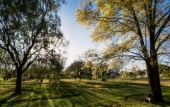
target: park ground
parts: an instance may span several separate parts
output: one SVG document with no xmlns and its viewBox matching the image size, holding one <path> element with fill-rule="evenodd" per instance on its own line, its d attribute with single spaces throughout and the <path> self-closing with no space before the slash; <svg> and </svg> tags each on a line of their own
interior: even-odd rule
<svg viewBox="0 0 170 107">
<path fill-rule="evenodd" d="M 114 79 L 109 79 L 105 82 L 100 79 L 96 80 L 88 80 L 84 79 L 80 82 L 73 79 L 61 79 L 61 82 L 57 84 L 49 84 L 47 80 L 45 80 L 41 85 L 36 79 L 23 81 L 22 88 L 22 94 L 17 96 L 12 93 L 14 93 L 15 85 L 15 79 L 11 79 L 4 82 L 1 78 L 0 81 L 0 107 L 170 107 L 170 80 L 161 80 L 162 91 L 164 96 L 165 102 L 160 103 L 152 102 L 155 104 L 148 103 L 144 101 L 145 95 L 150 93 L 149 85 L 148 84 L 147 79 L 118 78 Z"/>
</svg>

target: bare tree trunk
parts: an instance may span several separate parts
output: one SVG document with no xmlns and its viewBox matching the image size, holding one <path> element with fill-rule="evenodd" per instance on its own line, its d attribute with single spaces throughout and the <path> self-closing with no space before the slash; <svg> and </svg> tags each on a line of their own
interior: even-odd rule
<svg viewBox="0 0 170 107">
<path fill-rule="evenodd" d="M 147 63 L 147 66 L 148 80 L 151 90 L 151 94 L 153 95 L 153 100 L 157 102 L 165 101 L 164 100 L 162 94 L 160 82 L 159 72 L 158 68 L 158 64 L 155 60 L 154 62 L 152 61 L 151 61 Z M 154 63 L 155 62 L 157 63 Z"/>
<path fill-rule="evenodd" d="M 15 94 L 21 94 L 21 86 L 22 78 L 22 74 L 21 70 L 17 70 L 17 76 L 16 83 Z"/>
</svg>

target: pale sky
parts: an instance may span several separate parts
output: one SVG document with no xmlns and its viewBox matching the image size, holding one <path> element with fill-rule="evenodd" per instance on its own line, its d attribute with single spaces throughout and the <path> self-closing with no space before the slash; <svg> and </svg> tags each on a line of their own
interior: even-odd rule
<svg viewBox="0 0 170 107">
<path fill-rule="evenodd" d="M 85 26 L 83 26 L 77 23 L 76 20 L 76 11 L 78 8 L 78 4 L 80 0 L 66 0 L 67 4 L 62 6 L 60 10 L 59 14 L 61 18 L 61 29 L 63 33 L 65 38 L 70 41 L 68 52 L 68 57 L 67 61 L 66 66 L 69 66 L 75 59 L 76 61 L 77 56 L 82 54 L 83 52 L 88 50 L 94 48 L 95 46 L 90 38 L 91 31 L 86 29 Z"/>
</svg>

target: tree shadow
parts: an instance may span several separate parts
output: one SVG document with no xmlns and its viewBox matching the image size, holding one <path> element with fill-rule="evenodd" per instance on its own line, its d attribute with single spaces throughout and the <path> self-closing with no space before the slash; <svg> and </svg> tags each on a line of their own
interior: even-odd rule
<svg viewBox="0 0 170 107">
<path fill-rule="evenodd" d="M 16 96 L 16 94 L 14 93 L 11 94 L 11 95 L 5 98 L 0 101 L 0 107 L 5 104 L 11 105 L 7 103 L 10 103 L 7 101 Z"/>
<path fill-rule="evenodd" d="M 47 86 L 45 87 L 39 87 L 39 84 L 24 84 L 22 89 L 22 93 L 21 95 L 17 95 L 13 94 L 14 90 L 14 88 L 13 88 L 6 90 L 5 90 L 0 93 L 1 97 L 3 94 L 4 96 L 0 98 L 0 107 L 6 105 L 8 106 L 13 105 L 17 105 L 19 103 L 24 103 L 22 102 L 26 103 L 25 102 L 29 104 L 31 102 L 42 100 L 43 101 L 50 99 L 61 99 L 66 98 L 77 97 L 81 95 L 81 93 L 77 92 L 75 92 L 75 88 L 73 88 L 73 87 L 66 84 L 67 83 L 63 83 L 58 86 L 57 86 L 53 84 L 47 88 L 48 86 L 48 84 L 44 84 Z M 60 95 L 58 95 L 56 94 L 57 90 L 59 94 L 60 92 Z M 54 95 L 50 96 L 50 94 L 51 93 Z M 47 93 L 48 95 L 45 94 Z M 31 94 L 32 92 L 32 96 Z"/>
<path fill-rule="evenodd" d="M 127 101 L 127 102 L 132 100 L 137 101 L 141 103 L 148 103 L 150 102 L 146 102 L 145 99 L 145 95 L 143 94 L 130 94 L 132 95 L 125 96 L 125 101 Z M 152 103 L 149 103 L 153 105 L 158 105 L 162 107 L 169 107 L 170 105 L 170 101 L 158 102 L 153 101 Z M 166 97 L 167 97 L 167 96 L 163 96 Z M 168 97 L 169 97 L 170 96 L 168 96 Z"/>
<path fill-rule="evenodd" d="M 107 101 L 100 102 L 96 103 L 97 104 L 82 106 L 85 107 L 95 107 L 93 106 L 98 107 L 122 107 L 122 105 L 117 102 L 111 100 L 107 100 Z"/>
<path fill-rule="evenodd" d="M 66 98 L 77 97 L 81 95 L 82 94 L 75 94 L 69 95 L 65 95 L 58 97 L 60 96 L 49 97 L 51 98 L 47 97 L 37 98 L 25 99 L 21 99 L 8 102 L 8 100 L 9 100 L 14 97 L 16 97 L 16 95 L 14 94 L 10 95 L 9 97 L 5 98 L 0 101 L 0 107 L 5 104 L 8 105 L 15 105 L 21 103 L 25 102 L 23 103 L 27 102 L 27 106 L 31 103 L 29 102 L 41 101 L 45 101 L 50 99 L 54 100 L 52 99 L 62 99 Z"/>
<path fill-rule="evenodd" d="M 121 107 L 122 105 L 115 101 L 111 100 L 100 94 L 101 93 L 103 93 L 103 90 L 102 89 L 86 88 L 82 87 L 84 88 L 80 88 L 80 89 L 82 92 L 81 96 L 70 98 L 69 99 L 72 104 L 72 107 L 78 106 L 85 107 Z M 105 91 L 106 94 L 109 94 L 107 93 L 112 94 L 108 91 Z"/>
<path fill-rule="evenodd" d="M 3 104 L 12 105 L 17 105 L 18 103 L 22 103 L 22 104 L 26 102 L 28 107 L 31 104 L 35 104 L 35 102 L 43 103 L 43 104 L 39 104 L 37 105 L 43 106 L 46 102 L 47 104 L 49 99 L 55 99 L 51 102 L 57 101 L 56 100 L 61 102 L 57 103 L 53 103 L 58 106 L 65 105 L 65 107 L 71 106 L 72 107 L 76 106 L 91 107 L 118 107 L 123 106 L 122 102 L 115 101 L 119 98 L 123 100 L 123 104 L 125 99 L 125 104 L 139 104 L 143 104 L 144 100 L 144 94 L 146 94 L 147 93 L 149 89 L 149 85 L 148 84 L 123 82 L 119 83 L 112 83 L 92 82 L 84 82 L 86 83 L 81 82 L 81 84 L 79 83 L 62 83 L 57 85 L 51 84 L 50 85 L 46 84 L 45 85 L 47 86 L 41 88 L 38 84 L 29 84 L 24 85 L 23 90 L 22 88 L 23 94 L 20 96 L 16 96 L 13 94 L 8 94 L 14 91 L 12 89 L 4 92 L 0 94 L 8 97 L 6 97 L 0 101 L 0 106 L 5 105 Z M 158 103 L 154 103 L 153 106 L 156 105 L 164 107 L 170 106 L 170 102 L 166 102 L 170 99 L 170 94 L 165 94 L 164 99 L 165 97 L 165 102 Z M 169 93 L 169 86 L 162 86 L 163 90 L 163 92 Z M 28 95 L 29 98 L 24 99 L 25 95 L 26 96 Z M 152 104 L 144 103 L 147 105 L 151 105 Z M 30 93 L 34 93 L 31 96 Z M 132 102 L 133 103 L 129 103 L 127 102 Z M 97 85 L 97 87 L 94 86 Z M 67 98 L 67 103 L 66 101 Z"/>
<path fill-rule="evenodd" d="M 124 98 L 126 102 L 134 101 L 138 102 L 142 104 L 147 104 L 147 102 L 145 100 L 145 95 L 149 93 L 149 88 L 150 88 L 148 84 L 142 83 L 123 82 L 110 84 L 106 83 L 107 84 L 102 83 L 98 83 L 92 82 L 93 83 L 88 82 L 88 83 L 85 84 L 93 85 L 97 85 L 101 88 L 116 89 L 118 90 L 118 93 L 114 93 L 114 95 L 125 97 Z M 165 100 L 165 102 L 154 102 L 151 104 L 156 105 L 163 107 L 165 107 L 170 106 L 170 100 L 169 102 L 170 96 L 169 94 L 167 95 L 168 94 L 164 95 L 163 96 Z M 170 88 L 169 86 L 165 86 L 163 85 L 161 86 L 163 90 L 162 92 L 165 93 L 169 93 L 169 88 Z"/>
<path fill-rule="evenodd" d="M 130 94 L 132 95 L 128 95 L 124 97 L 125 99 L 125 101 L 132 100 L 132 99 L 135 100 L 142 102 L 145 101 L 144 96 L 144 94 Z"/>
</svg>

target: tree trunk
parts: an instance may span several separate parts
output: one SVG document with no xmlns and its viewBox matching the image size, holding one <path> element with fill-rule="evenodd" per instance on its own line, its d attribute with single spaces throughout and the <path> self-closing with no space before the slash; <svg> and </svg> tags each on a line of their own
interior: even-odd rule
<svg viewBox="0 0 170 107">
<path fill-rule="evenodd" d="M 16 83 L 15 94 L 21 94 L 21 86 L 22 78 L 22 74 L 21 70 L 17 70 L 17 76 Z"/>
<path fill-rule="evenodd" d="M 160 81 L 159 73 L 158 66 L 157 62 L 155 60 L 156 63 L 153 62 L 153 61 L 149 61 L 151 62 L 147 63 L 147 66 L 148 80 L 151 90 L 151 94 L 153 95 L 153 100 L 157 102 L 165 101 L 164 100 L 162 94 L 161 88 Z"/>
</svg>

